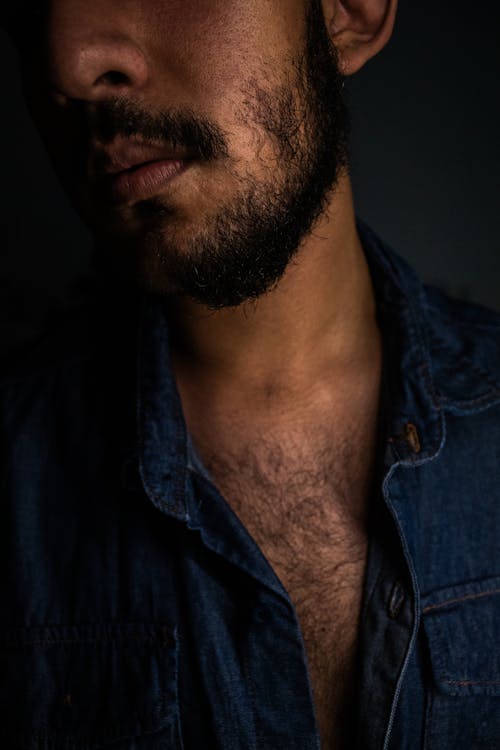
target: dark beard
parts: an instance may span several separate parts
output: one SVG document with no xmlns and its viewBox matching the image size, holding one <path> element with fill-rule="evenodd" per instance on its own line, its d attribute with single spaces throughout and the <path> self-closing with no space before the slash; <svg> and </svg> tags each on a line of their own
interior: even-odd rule
<svg viewBox="0 0 500 750">
<path fill-rule="evenodd" d="M 138 208 L 149 231 L 139 239 L 136 264 L 140 267 L 140 257 L 154 258 L 154 273 L 141 270 L 139 283 L 148 293 L 165 296 L 176 295 L 186 296 L 213 310 L 237 306 L 246 301 L 258 298 L 276 285 L 324 208 L 328 197 L 335 186 L 340 170 L 347 162 L 347 145 L 348 119 L 342 96 L 342 78 L 339 72 L 335 50 L 327 34 L 320 0 L 311 0 L 308 12 L 305 43 L 302 55 L 294 62 L 287 84 L 267 92 L 254 81 L 246 92 L 250 118 L 272 140 L 278 158 L 273 180 L 265 184 L 248 176 L 237 176 L 240 189 L 234 197 L 206 227 L 206 231 L 180 250 L 168 240 L 165 228 L 172 217 L 169 207 L 157 199 L 144 201 Z M 224 143 L 224 135 L 208 123 L 202 123 L 207 142 Z M 192 131 L 184 129 L 185 135 L 193 134 L 189 145 L 197 145 L 203 154 L 203 130 L 197 132 L 193 122 Z M 176 139 L 182 140 L 182 128 L 177 128 Z M 119 103 L 112 116 L 120 116 Z M 128 122 L 133 121 L 133 112 L 128 112 Z"/>
</svg>

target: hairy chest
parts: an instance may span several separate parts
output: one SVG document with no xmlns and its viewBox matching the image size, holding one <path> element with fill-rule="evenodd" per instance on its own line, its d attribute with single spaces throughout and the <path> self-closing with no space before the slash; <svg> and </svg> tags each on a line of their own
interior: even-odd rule
<svg viewBox="0 0 500 750">
<path fill-rule="evenodd" d="M 364 554 L 369 497 L 371 493 L 372 463 L 368 445 L 347 440 L 335 441 L 327 434 L 289 436 L 285 439 L 268 439 L 261 436 L 256 440 L 217 447 L 213 442 L 202 449 L 202 457 L 219 490 L 258 544 L 286 588 L 296 591 L 295 604 L 300 608 L 303 599 L 317 600 L 325 588 L 332 588 L 332 579 L 336 580 L 337 595 L 352 587 L 352 572 L 357 569 Z"/>
<path fill-rule="evenodd" d="M 304 442 L 293 440 L 270 443 L 261 439 L 258 445 L 248 443 L 243 450 L 209 451 L 205 458 L 208 468 L 221 492 L 265 556 L 288 593 L 296 611 L 303 638 L 317 717 L 324 748 L 348 746 L 348 713 L 352 700 L 358 628 L 367 549 L 366 512 L 372 465 L 360 459 L 361 446 L 344 441 L 337 443 L 316 437 Z"/>
</svg>

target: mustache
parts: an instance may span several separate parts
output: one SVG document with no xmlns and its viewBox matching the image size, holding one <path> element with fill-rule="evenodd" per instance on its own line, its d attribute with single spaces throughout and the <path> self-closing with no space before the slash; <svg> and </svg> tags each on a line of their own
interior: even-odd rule
<svg viewBox="0 0 500 750">
<path fill-rule="evenodd" d="M 130 101 L 119 99 L 97 102 L 88 114 L 88 126 L 93 135 L 104 144 L 109 144 L 118 137 L 130 138 L 137 137 L 147 142 L 164 142 L 175 149 L 184 148 L 200 159 L 207 160 L 228 156 L 227 138 L 223 130 L 216 124 L 187 110 L 180 111 L 162 112 L 153 115 Z"/>
</svg>

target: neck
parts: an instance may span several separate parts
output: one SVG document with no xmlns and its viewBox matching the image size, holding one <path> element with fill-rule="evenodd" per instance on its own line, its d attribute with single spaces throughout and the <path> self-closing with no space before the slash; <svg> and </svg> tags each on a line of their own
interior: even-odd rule
<svg viewBox="0 0 500 750">
<path fill-rule="evenodd" d="M 211 390 L 220 386 L 227 392 L 238 392 L 243 397 L 263 383 L 306 385 L 324 371 L 346 373 L 376 354 L 379 339 L 376 326 L 374 293 L 366 261 L 356 229 L 350 181 L 347 175 L 343 175 L 332 194 L 329 205 L 301 246 L 296 257 L 276 287 L 261 298 L 234 308 L 213 312 L 191 301 L 177 300 L 169 310 L 173 332 L 172 356 L 178 380 Z"/>
</svg>

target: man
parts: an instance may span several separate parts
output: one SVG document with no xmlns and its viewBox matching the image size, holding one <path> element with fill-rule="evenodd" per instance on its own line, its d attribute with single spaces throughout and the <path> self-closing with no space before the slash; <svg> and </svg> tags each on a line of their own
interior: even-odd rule
<svg viewBox="0 0 500 750">
<path fill-rule="evenodd" d="M 346 154 L 347 122 L 341 94 L 343 77 L 354 73 L 386 44 L 393 27 L 397 0 L 52 0 L 47 6 L 10 11 L 9 28 L 19 48 L 28 101 L 62 181 L 98 241 L 99 300 L 7 368 L 2 389 L 4 530 L 2 692 L 2 748 L 146 748 L 303 750 L 315 748 L 500 748 L 500 657 L 494 647 L 500 620 L 498 552 L 499 364 L 500 321 L 494 313 L 456 302 L 422 286 L 409 268 L 354 216 Z"/>
</svg>

